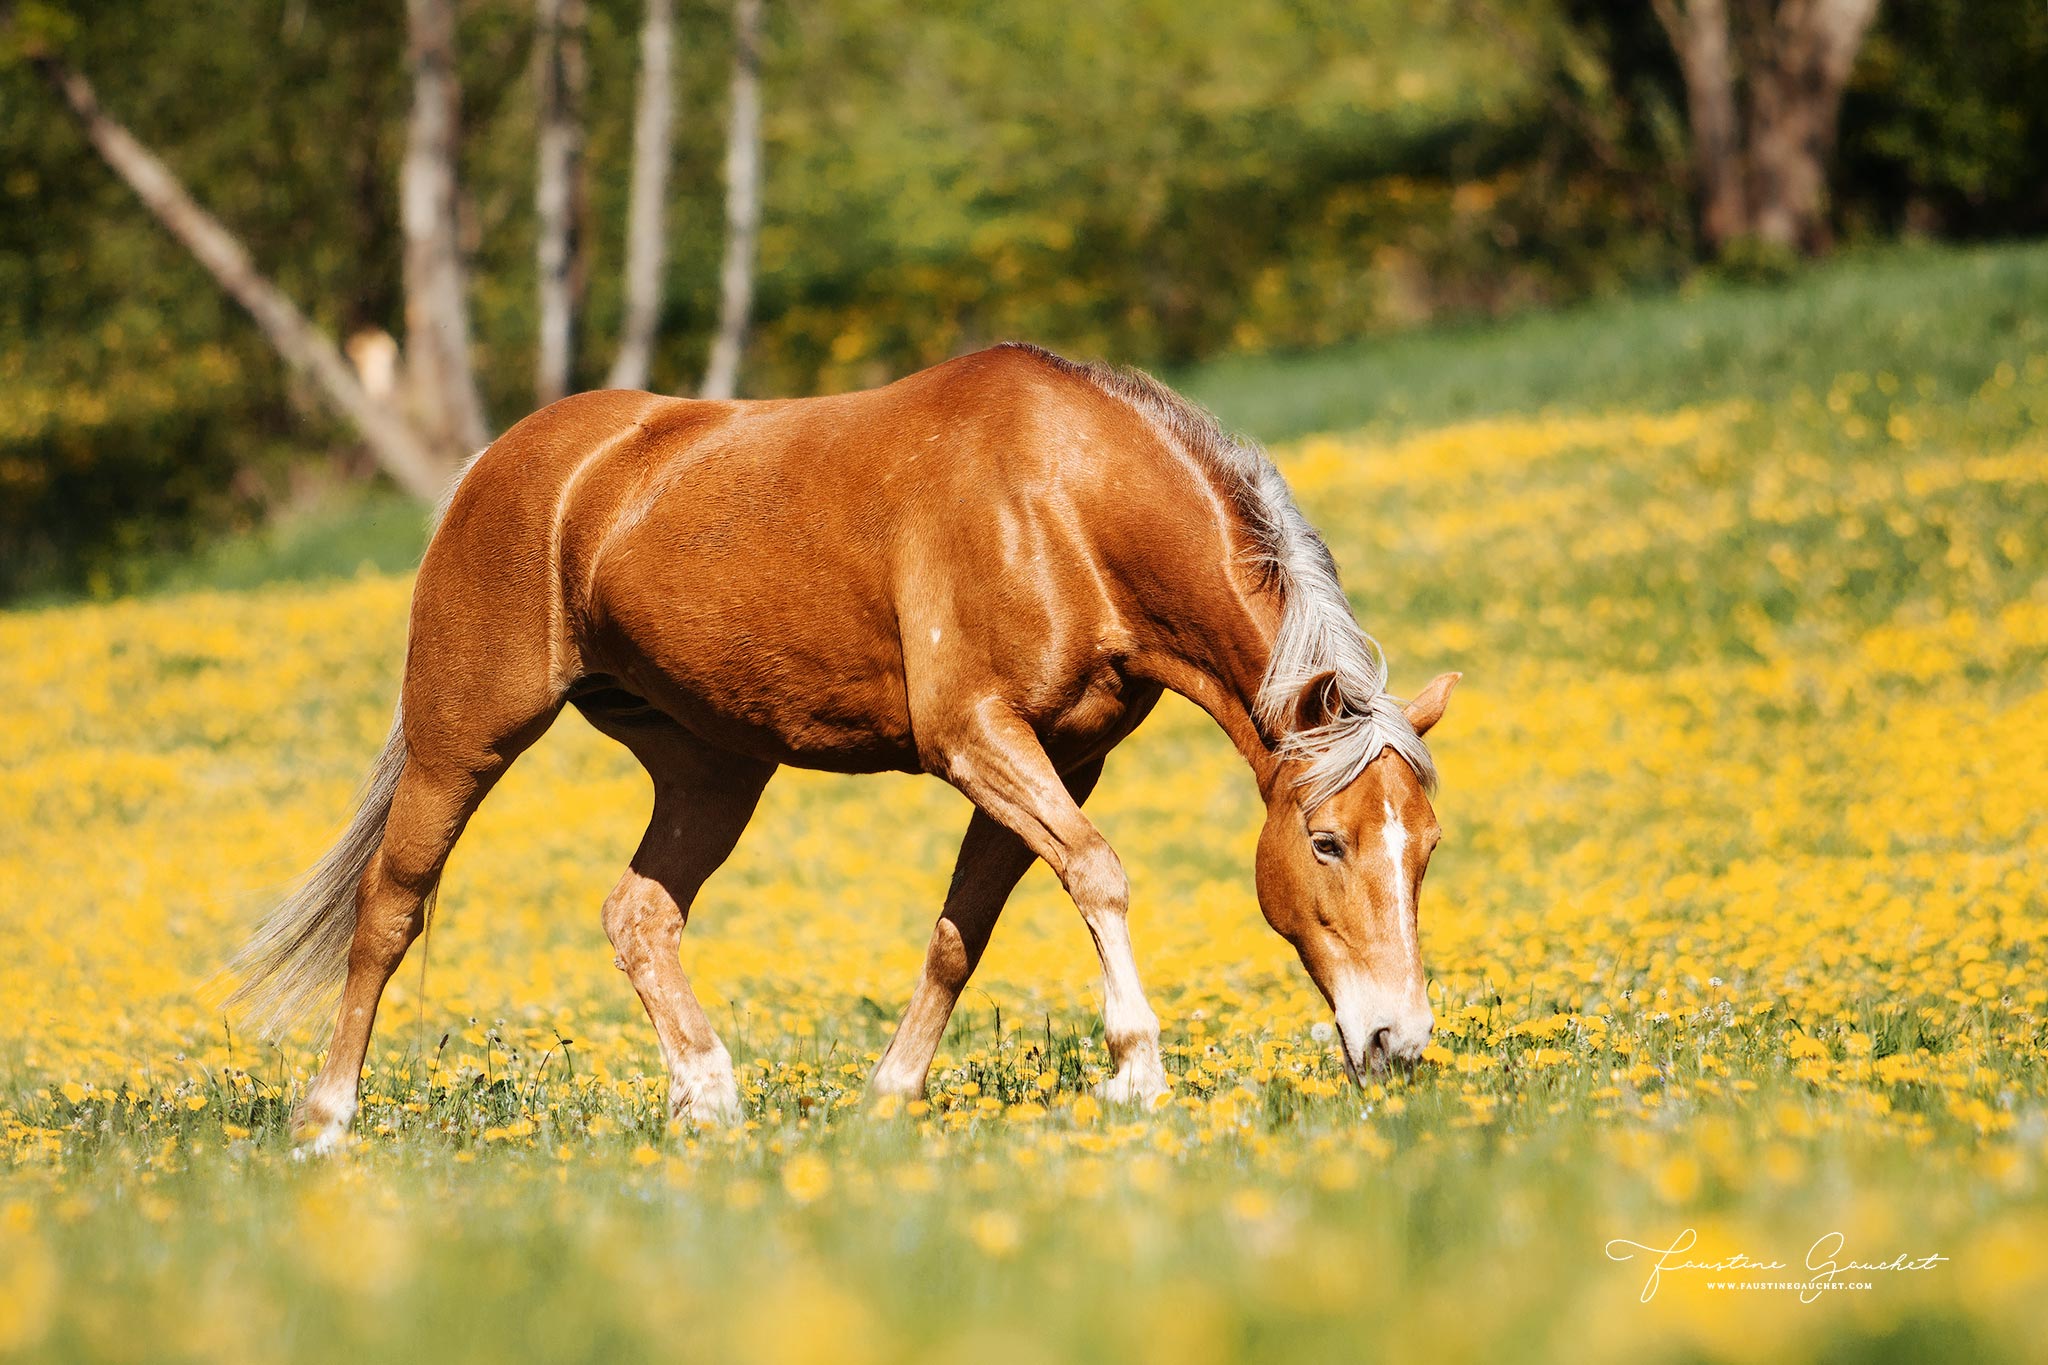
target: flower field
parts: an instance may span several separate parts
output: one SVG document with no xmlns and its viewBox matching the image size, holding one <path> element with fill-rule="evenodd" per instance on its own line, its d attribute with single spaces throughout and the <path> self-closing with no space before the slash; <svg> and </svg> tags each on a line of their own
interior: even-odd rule
<svg viewBox="0 0 2048 1365">
<path fill-rule="evenodd" d="M 641 833 L 649 791 L 633 763 L 572 715 L 512 770 L 452 857 L 434 926 L 386 997 L 354 1148 L 329 1162 L 294 1162 L 285 1113 L 321 1042 L 261 1047 L 220 1016 L 209 975 L 336 827 L 389 722 L 409 583 L 391 576 L 7 613 L 0 629 L 0 1357 L 57 1360 L 627 1359 L 940 1361 L 2027 1359 L 2048 1326 L 2048 341 L 1985 353 L 1966 384 L 1913 369 L 1830 372 L 1768 399 L 1536 412 L 1299 440 L 1275 452 L 1407 689 L 1453 666 L 1467 677 L 1436 733 L 1445 839 L 1425 888 L 1422 929 L 1440 1030 L 1425 1067 L 1361 1092 L 1348 1088 L 1312 987 L 1257 912 L 1249 871 L 1261 811 L 1248 772 L 1203 716 L 1173 699 L 1113 759 L 1090 809 L 1129 866 L 1138 957 L 1165 1030 L 1174 1095 L 1153 1112 L 1106 1110 L 1086 1093 L 1104 1071 L 1088 935 L 1042 868 L 1014 898 L 941 1054 L 929 1103 L 872 1108 L 861 1089 L 915 977 L 967 806 L 935 780 L 779 774 L 751 831 L 697 905 L 683 959 L 739 1066 L 751 1121 L 739 1133 L 668 1131 L 654 1037 L 604 943 L 597 908 Z M 1838 1264 L 1943 1258 L 1926 1269 L 1846 1270 L 1836 1292 L 1716 1288 L 1731 1279 L 1814 1280 L 1814 1244 L 1838 1231 Z M 1649 1260 L 1693 1228 L 1695 1260 L 1785 1261 L 1784 1274 L 1671 1270 L 1651 1282 Z"/>
</svg>

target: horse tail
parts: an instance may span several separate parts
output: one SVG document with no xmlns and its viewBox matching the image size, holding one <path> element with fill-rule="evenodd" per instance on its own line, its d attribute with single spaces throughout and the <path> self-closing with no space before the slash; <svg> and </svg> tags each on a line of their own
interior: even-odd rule
<svg viewBox="0 0 2048 1365">
<path fill-rule="evenodd" d="M 358 885 L 381 843 L 408 752 L 402 708 L 395 714 L 389 737 L 361 789 L 353 817 L 340 838 L 303 877 L 288 897 L 270 914 L 226 969 L 239 980 L 226 1002 L 228 1009 L 247 1008 L 253 1029 L 276 1041 L 295 1025 L 333 1000 L 345 979 L 356 922 Z"/>
</svg>

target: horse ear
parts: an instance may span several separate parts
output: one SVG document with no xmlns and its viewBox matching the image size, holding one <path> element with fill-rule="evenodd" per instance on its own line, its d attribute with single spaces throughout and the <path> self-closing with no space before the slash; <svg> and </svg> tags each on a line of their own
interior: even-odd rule
<svg viewBox="0 0 2048 1365">
<path fill-rule="evenodd" d="M 1441 718 L 1445 711 L 1450 694 L 1463 675 L 1458 672 L 1449 672 L 1438 676 L 1405 706 L 1405 715 L 1418 735 L 1426 734 Z"/>
<path fill-rule="evenodd" d="M 1295 705 L 1294 730 L 1298 732 L 1315 729 L 1337 718 L 1339 704 L 1334 685 L 1336 675 L 1334 670 L 1325 670 L 1311 678 L 1303 687 Z"/>
</svg>

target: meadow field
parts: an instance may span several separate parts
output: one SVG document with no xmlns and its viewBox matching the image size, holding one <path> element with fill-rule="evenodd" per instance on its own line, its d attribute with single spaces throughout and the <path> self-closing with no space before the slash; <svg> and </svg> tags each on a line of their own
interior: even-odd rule
<svg viewBox="0 0 2048 1365">
<path fill-rule="evenodd" d="M 1094 957 L 1077 915 L 1041 868 L 1019 889 L 945 1043 L 928 1103 L 871 1105 L 861 1089 L 913 982 L 968 808 L 936 780 L 779 774 L 736 857 L 705 889 L 683 959 L 740 1067 L 749 1120 L 738 1132 L 671 1130 L 652 1033 L 604 943 L 597 908 L 639 837 L 650 793 L 632 761 L 571 714 L 512 770 L 452 857 L 433 928 L 387 996 L 353 1148 L 332 1160 L 294 1161 L 286 1111 L 322 1040 L 260 1046 L 219 1013 L 210 974 L 338 825 L 390 719 L 410 580 L 400 571 L 14 610 L 0 625 L 0 1358 L 55 1361 L 694 1359 L 758 1362 L 1690 1361 L 2039 1359 L 2048 1279 L 2048 250 L 2028 247 L 1839 266 L 1780 290 L 1724 290 L 1322 356 L 1237 362 L 1190 384 L 1273 448 L 1406 691 L 1447 667 L 1466 678 L 1434 735 L 1445 837 L 1423 894 L 1423 937 L 1440 1029 L 1425 1066 L 1359 1092 L 1345 1082 L 1319 997 L 1257 911 L 1250 871 L 1261 811 L 1249 773 L 1204 716 L 1173 699 L 1114 756 L 1090 809 L 1129 867 L 1139 961 L 1165 1029 L 1174 1094 L 1152 1111 L 1104 1108 Z M 1690 1228 L 1696 1261 L 1784 1262 L 1784 1271 L 1649 1269 Z"/>
</svg>

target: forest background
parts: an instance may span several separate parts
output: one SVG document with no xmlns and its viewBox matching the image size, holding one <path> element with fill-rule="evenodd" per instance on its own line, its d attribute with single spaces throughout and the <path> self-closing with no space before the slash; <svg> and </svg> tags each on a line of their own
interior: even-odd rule
<svg viewBox="0 0 2048 1365">
<path fill-rule="evenodd" d="M 1012 337 L 1171 372 L 1219 354 L 1286 351 L 1727 275 L 1775 278 L 1813 256 L 1904 238 L 1981 239 L 2032 235 L 2048 221 L 2048 28 L 2037 0 L 1112 0 L 1084 6 L 696 0 L 130 0 L 0 5 L 0 599 L 131 590 L 173 556 L 344 488 L 392 480 L 422 495 L 479 442 L 557 392 L 620 382 L 697 393 L 719 336 L 729 351 L 713 389 L 791 396 L 870 385 L 981 344 Z M 151 157 L 303 325 L 297 364 L 107 153 L 110 126 Z M 421 342 L 460 328 L 453 358 Z"/>
</svg>

